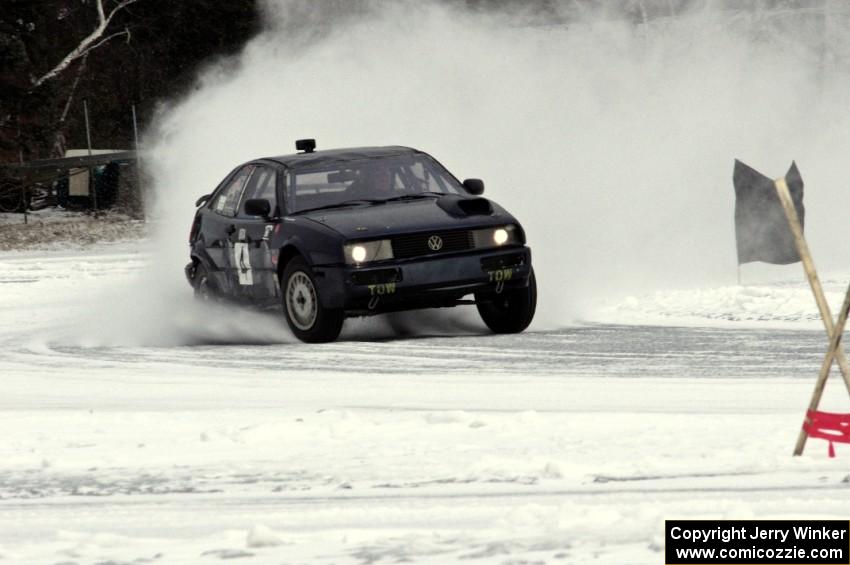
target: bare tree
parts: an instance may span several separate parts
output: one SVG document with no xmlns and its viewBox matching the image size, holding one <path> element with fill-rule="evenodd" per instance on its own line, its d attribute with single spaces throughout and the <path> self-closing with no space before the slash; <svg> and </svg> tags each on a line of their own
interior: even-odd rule
<svg viewBox="0 0 850 565">
<path fill-rule="evenodd" d="M 79 146 L 84 142 L 80 101 L 84 97 L 94 101 L 92 118 L 98 123 L 98 142 L 117 147 L 131 139 L 132 129 L 127 113 L 131 105 L 137 105 L 140 124 L 144 127 L 156 108 L 157 101 L 183 91 L 193 82 L 198 65 L 212 56 L 236 54 L 261 28 L 256 0 L 143 0 L 0 0 L 0 162 L 17 162 L 21 151 L 26 159 L 44 158 L 61 152 L 63 134 L 70 145 Z M 182 33 L 171 33 L 176 27 Z"/>
<path fill-rule="evenodd" d="M 92 32 L 87 36 L 56 65 L 49 71 L 33 82 L 33 88 L 37 88 L 46 81 L 54 78 L 75 61 L 88 55 L 88 53 L 116 37 L 124 35 L 129 38 L 130 33 L 128 29 L 105 36 L 110 23 L 115 15 L 120 11 L 139 0 L 120 0 L 107 14 L 104 8 L 104 0 L 96 0 L 96 6 L 98 17 L 98 24 Z"/>
<path fill-rule="evenodd" d="M 78 86 L 86 68 L 88 53 L 86 53 L 81 59 L 73 82 L 71 86 L 62 112 L 55 127 L 54 142 L 52 152 L 55 157 L 63 157 L 65 154 L 65 146 L 66 142 L 64 132 L 65 122 L 77 91 Z"/>
</svg>

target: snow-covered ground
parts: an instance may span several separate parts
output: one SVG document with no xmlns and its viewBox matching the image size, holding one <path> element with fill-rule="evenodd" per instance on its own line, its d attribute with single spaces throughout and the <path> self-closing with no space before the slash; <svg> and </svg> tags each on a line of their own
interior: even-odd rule
<svg viewBox="0 0 850 565">
<path fill-rule="evenodd" d="M 838 445 L 838 459 L 827 460 L 825 443 L 813 441 L 802 459 L 790 455 L 826 341 L 803 281 L 663 293 L 613 302 L 599 309 L 595 322 L 556 331 L 531 331 L 518 336 L 492 336 L 460 311 L 354 322 L 338 343 L 314 347 L 292 341 L 275 315 L 241 312 L 214 323 L 197 311 L 188 290 L 157 309 L 159 298 L 135 281 L 152 260 L 139 244 L 121 243 L 83 250 L 0 252 L 0 430 L 0 563 L 217 563 L 232 557 L 243 563 L 662 563 L 663 519 L 687 517 L 846 517 L 850 498 L 850 450 Z M 847 411 L 847 397 L 838 377 L 828 385 L 827 407 Z M 841 277 L 825 278 L 834 306 L 843 291 Z M 392 328 L 426 328 L 404 338 L 388 339 Z"/>
<path fill-rule="evenodd" d="M 28 213 L 26 217 L 18 213 L 0 213 L 0 252 L 15 249 L 52 249 L 57 250 L 90 246 L 101 243 L 139 239 L 147 234 L 147 225 L 142 221 L 112 210 L 101 211 L 96 218 L 92 213 L 66 210 L 56 207 L 50 207 Z"/>
<path fill-rule="evenodd" d="M 646 296 L 632 296 L 607 302 L 596 311 L 594 319 L 598 321 L 606 320 L 616 323 L 726 327 L 762 327 L 799 329 L 803 328 L 818 329 L 823 328 L 823 323 L 815 304 L 810 286 L 802 277 L 802 268 L 793 265 L 792 270 L 799 276 L 791 280 L 780 280 L 773 282 L 758 281 L 747 284 L 656 292 Z M 822 287 L 834 314 L 842 303 L 850 277 L 849 273 L 837 273 L 821 280 Z"/>
</svg>

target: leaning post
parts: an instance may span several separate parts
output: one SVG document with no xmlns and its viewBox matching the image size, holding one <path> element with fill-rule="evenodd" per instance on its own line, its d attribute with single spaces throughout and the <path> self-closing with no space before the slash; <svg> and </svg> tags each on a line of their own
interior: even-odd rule
<svg viewBox="0 0 850 565">
<path fill-rule="evenodd" d="M 799 221 L 785 178 L 775 180 L 776 191 L 794 237 L 796 247 L 800 256 L 803 267 L 814 296 L 823 322 L 831 343 L 836 336 L 833 335 L 836 328 L 818 276 Z M 850 393 L 850 366 L 840 344 L 840 335 L 833 355 L 837 360 L 845 385 Z M 828 368 L 826 373 L 819 375 L 810 407 L 811 411 L 816 409 L 820 401 L 828 373 Z M 800 455 L 805 445 L 807 434 L 802 428 L 793 455 Z"/>
<path fill-rule="evenodd" d="M 806 415 L 807 420 L 809 412 L 814 412 L 818 408 L 833 361 L 840 346 L 844 330 L 850 310 L 850 285 L 848 289 L 832 334 L 831 333 L 830 340 L 819 374 Z M 801 428 L 795 448 L 794 455 L 801 455 L 805 446 L 808 435 L 805 428 Z"/>
</svg>

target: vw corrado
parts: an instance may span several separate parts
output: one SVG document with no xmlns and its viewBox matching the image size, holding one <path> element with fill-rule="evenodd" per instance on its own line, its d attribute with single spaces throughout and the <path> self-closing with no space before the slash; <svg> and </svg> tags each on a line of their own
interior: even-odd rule
<svg viewBox="0 0 850 565">
<path fill-rule="evenodd" d="M 190 234 L 191 260 L 185 271 L 197 297 L 204 300 L 226 299 L 266 307 L 281 305 L 291 331 L 304 342 L 327 342 L 337 338 L 345 318 L 395 311 L 475 303 L 484 322 L 494 333 L 522 332 L 532 320 L 536 306 L 536 284 L 524 232 L 517 220 L 497 204 L 480 196 L 485 186 L 478 178 L 460 182 L 429 154 L 407 147 L 378 147 L 315 151 L 315 140 L 298 140 L 297 154 L 253 160 L 234 169 L 211 194 L 200 197 Z"/>
</svg>

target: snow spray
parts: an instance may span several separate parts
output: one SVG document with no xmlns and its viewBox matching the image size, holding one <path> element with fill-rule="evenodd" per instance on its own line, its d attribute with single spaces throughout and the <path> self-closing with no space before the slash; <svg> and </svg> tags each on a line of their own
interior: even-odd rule
<svg viewBox="0 0 850 565">
<path fill-rule="evenodd" d="M 835 244 L 846 223 L 833 211 L 850 209 L 846 155 L 850 142 L 850 114 L 844 110 L 850 93 L 850 10 L 839 2 L 817 2 L 804 9 L 769 0 L 749 3 L 680 0 L 605 2 L 605 10 L 585 1 L 526 3 L 515 9 L 470 8 L 467 3 L 406 1 L 321 2 L 266 0 L 260 3 L 266 26 L 238 55 L 204 68 L 191 92 L 165 106 L 145 137 L 157 195 L 150 211 L 157 224 L 156 292 L 177 288 L 189 300 L 182 269 L 187 259 L 186 236 L 196 197 L 209 192 L 231 168 L 254 157 L 292 153 L 295 138 L 316 137 L 319 148 L 399 144 L 428 151 L 461 178 L 483 177 L 487 195 L 511 210 L 526 228 L 540 288 L 538 315 L 533 328 L 558 327 L 574 322 L 595 299 L 674 286 L 729 284 L 735 281 L 732 168 L 736 156 L 763 170 L 782 171 L 796 159 L 806 180 L 807 234 L 820 268 L 846 264 L 849 246 Z"/>
</svg>

